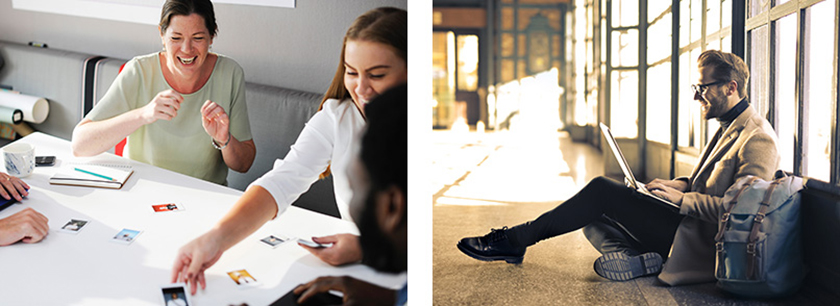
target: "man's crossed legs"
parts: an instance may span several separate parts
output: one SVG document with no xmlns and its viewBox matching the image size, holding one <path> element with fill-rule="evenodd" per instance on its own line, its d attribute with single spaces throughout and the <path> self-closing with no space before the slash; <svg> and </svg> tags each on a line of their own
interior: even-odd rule
<svg viewBox="0 0 840 306">
<path fill-rule="evenodd" d="M 667 258 L 676 230 L 683 216 L 674 210 L 613 180 L 598 176 L 573 197 L 532 221 L 521 224 L 511 228 L 494 229 L 485 236 L 463 238 L 457 245 L 462 252 L 473 258 L 486 261 L 503 260 L 509 263 L 519 263 L 523 261 L 526 248 L 542 240 L 570 232 L 582 228 L 585 235 L 602 256 L 595 261 L 594 267 L 597 274 L 608 279 L 621 281 L 660 272 L 664 257 Z"/>
</svg>

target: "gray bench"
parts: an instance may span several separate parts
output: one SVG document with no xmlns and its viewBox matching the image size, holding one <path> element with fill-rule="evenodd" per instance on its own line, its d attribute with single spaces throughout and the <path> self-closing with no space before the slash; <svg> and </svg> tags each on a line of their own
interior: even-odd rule
<svg viewBox="0 0 840 306">
<path fill-rule="evenodd" d="M 10 86 L 24 94 L 48 98 L 51 112 L 42 124 L 31 124 L 34 129 L 65 139 L 70 140 L 75 126 L 98 100 L 104 95 L 126 60 L 52 49 L 35 47 L 0 41 L 0 55 L 6 63 L 0 72 L 0 85 Z M 251 83 L 246 83 L 246 97 L 253 136 L 257 149 L 256 159 L 250 170 L 245 173 L 229 172 L 227 179 L 230 187 L 243 190 L 254 180 L 271 169 L 275 160 L 285 156 L 308 120 L 316 111 L 321 99 L 320 94 Z M 338 218 L 338 213 L 332 189 L 332 179 L 328 179 L 317 182 L 293 204 Z"/>
</svg>

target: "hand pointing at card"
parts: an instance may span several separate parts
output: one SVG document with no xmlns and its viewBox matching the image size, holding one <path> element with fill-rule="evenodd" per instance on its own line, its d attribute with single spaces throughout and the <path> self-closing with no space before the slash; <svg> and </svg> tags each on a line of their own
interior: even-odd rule
<svg viewBox="0 0 840 306">
<path fill-rule="evenodd" d="M 179 251 L 172 270 L 171 282 L 182 282 L 187 284 L 191 295 L 196 294 L 198 284 L 203 289 L 207 288 L 204 273 L 205 270 L 217 262 L 223 253 L 220 243 L 213 238 L 218 236 L 213 234 L 213 229 L 211 231 L 199 237 L 182 247 Z"/>
</svg>

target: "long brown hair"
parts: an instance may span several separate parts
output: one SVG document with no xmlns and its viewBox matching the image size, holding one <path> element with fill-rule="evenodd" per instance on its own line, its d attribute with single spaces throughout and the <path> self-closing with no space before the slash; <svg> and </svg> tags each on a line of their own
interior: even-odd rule
<svg viewBox="0 0 840 306">
<path fill-rule="evenodd" d="M 407 63 L 407 11 L 398 8 L 388 7 L 381 7 L 369 11 L 358 17 L 348 29 L 343 40 L 338 67 L 331 84 L 325 94 L 319 107 L 319 112 L 323 107 L 324 103 L 329 99 L 335 99 L 342 101 L 351 97 L 344 84 L 345 64 L 345 48 L 348 40 L 357 40 L 381 43 L 392 48 L 393 52 Z M 330 175 L 330 166 L 320 175 L 318 179 L 323 179 Z"/>
</svg>

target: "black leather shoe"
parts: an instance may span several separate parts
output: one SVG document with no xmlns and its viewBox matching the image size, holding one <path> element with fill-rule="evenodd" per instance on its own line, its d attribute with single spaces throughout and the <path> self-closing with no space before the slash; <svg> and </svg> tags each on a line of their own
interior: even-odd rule
<svg viewBox="0 0 840 306">
<path fill-rule="evenodd" d="M 631 256 L 621 252 L 607 253 L 597 259 L 594 264 L 594 270 L 599 276 L 616 281 L 625 281 L 647 275 L 658 273 L 661 271 L 663 260 L 660 254 L 653 252 L 646 253 L 636 256 Z"/>
<path fill-rule="evenodd" d="M 512 264 L 522 264 L 526 247 L 519 247 L 513 246 L 506 235 L 507 227 L 501 229 L 492 229 L 490 234 L 480 237 L 470 237 L 461 239 L 457 245 L 458 249 L 467 255 L 473 258 L 484 261 L 491 261 L 502 260 Z"/>
</svg>

